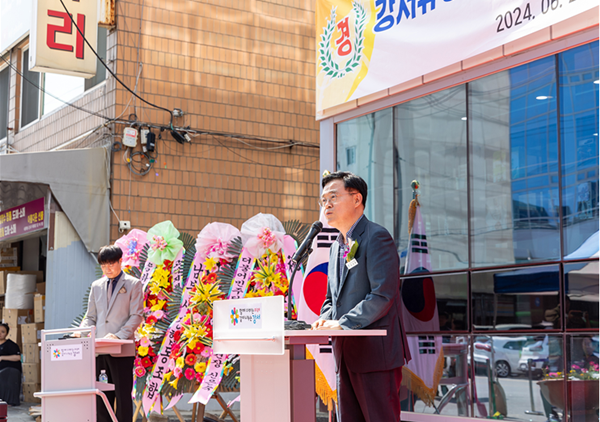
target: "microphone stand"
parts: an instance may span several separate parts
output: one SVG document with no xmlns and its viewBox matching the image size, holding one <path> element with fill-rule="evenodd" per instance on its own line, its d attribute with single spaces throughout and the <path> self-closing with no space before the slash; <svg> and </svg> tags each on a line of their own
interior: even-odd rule
<svg viewBox="0 0 600 422">
<path fill-rule="evenodd" d="M 293 319 L 292 313 L 293 309 L 292 298 L 292 288 L 295 275 L 304 257 L 309 255 L 313 252 L 310 245 L 303 256 L 296 261 L 289 280 L 288 293 L 287 317 L 288 321 L 297 321 L 299 325 L 309 325 L 302 321 L 298 321 Z M 296 328 L 299 329 L 305 329 L 303 328 Z"/>
</svg>

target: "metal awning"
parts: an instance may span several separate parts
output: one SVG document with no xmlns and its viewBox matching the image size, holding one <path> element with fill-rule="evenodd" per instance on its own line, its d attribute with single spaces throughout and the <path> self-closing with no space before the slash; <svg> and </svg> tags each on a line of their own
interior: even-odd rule
<svg viewBox="0 0 600 422">
<path fill-rule="evenodd" d="M 69 219 L 89 252 L 97 252 L 101 246 L 107 245 L 109 241 L 110 210 L 109 201 L 110 151 L 104 148 L 90 148 L 73 150 L 44 152 L 9 154 L 0 156 L 0 181 L 35 183 L 48 185 L 53 195 Z"/>
</svg>

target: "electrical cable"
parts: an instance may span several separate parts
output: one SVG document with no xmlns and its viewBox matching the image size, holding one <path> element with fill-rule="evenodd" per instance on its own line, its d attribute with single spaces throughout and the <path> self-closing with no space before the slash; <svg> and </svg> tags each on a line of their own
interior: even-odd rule
<svg viewBox="0 0 600 422">
<path fill-rule="evenodd" d="M 173 115 L 172 111 L 160 106 L 151 103 L 138 95 L 119 79 L 115 73 L 108 67 L 102 59 L 92 47 L 83 33 L 79 27 L 75 22 L 73 18 L 63 1 L 64 0 L 59 0 L 69 17 L 71 21 L 86 44 L 97 58 L 108 71 L 115 79 L 120 84 L 127 90 L 137 98 L 141 101 L 153 107 L 167 112 L 170 116 L 170 126 L 173 131 Z"/>
</svg>

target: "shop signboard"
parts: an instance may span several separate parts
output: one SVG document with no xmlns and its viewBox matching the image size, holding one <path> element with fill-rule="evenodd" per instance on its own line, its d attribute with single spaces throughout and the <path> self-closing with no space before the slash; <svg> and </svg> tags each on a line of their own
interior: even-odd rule
<svg viewBox="0 0 600 422">
<path fill-rule="evenodd" d="M 37 0 L 33 0 L 33 8 L 30 35 L 29 69 L 33 71 L 55 73 L 88 78 L 95 76 L 97 59 L 85 42 L 86 39 L 95 51 L 97 47 L 98 7 L 98 0 Z"/>
<path fill-rule="evenodd" d="M 316 19 L 316 52 L 317 56 L 316 83 L 317 114 L 331 107 L 376 93 L 498 47 L 536 32 L 598 6 L 597 0 L 338 0 L 317 0 Z"/>
<path fill-rule="evenodd" d="M 0 241 L 15 237 L 39 230 L 44 228 L 44 220 L 45 216 L 44 203 L 44 198 L 40 198 L 33 201 L 5 210 L 0 211 Z"/>
</svg>

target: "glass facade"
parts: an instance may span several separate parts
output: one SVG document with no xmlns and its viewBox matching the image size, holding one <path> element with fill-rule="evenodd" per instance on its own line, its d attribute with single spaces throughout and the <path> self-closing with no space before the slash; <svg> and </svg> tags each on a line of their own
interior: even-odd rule
<svg viewBox="0 0 600 422">
<path fill-rule="evenodd" d="M 599 266 L 599 185 L 599 98 L 598 42 L 593 42 L 391 107 L 337 125 L 337 170 L 349 170 L 364 177 L 370 188 L 366 217 L 386 227 L 394 236 L 403 267 L 409 245 L 408 208 L 413 196 L 411 180 L 420 181 L 419 199 L 431 260 L 431 273 L 401 277 L 403 283 L 414 278 L 434 293 L 439 320 L 426 331 L 408 328 L 409 339 L 420 357 L 432 352 L 431 365 L 441 372 L 437 390 L 428 392 L 430 401 L 416 394 L 414 375 L 403 380 L 402 409 L 418 413 L 483 418 L 502 415 L 510 419 L 528 421 L 567 420 L 598 420 Z M 409 364 L 408 371 L 420 371 Z"/>
</svg>

